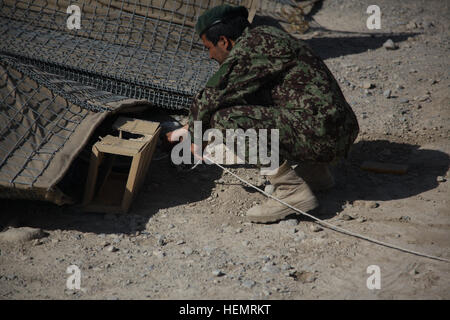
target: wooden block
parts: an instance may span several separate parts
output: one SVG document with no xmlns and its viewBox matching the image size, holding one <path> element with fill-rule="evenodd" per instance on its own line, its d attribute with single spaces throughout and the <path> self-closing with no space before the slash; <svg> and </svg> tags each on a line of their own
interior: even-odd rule
<svg viewBox="0 0 450 320">
<path fill-rule="evenodd" d="M 93 146 L 89 172 L 88 182 L 86 185 L 85 195 L 83 203 L 86 211 L 100 212 L 123 213 L 127 212 L 138 190 L 144 181 L 153 154 L 156 147 L 161 128 L 157 122 L 147 121 L 129 118 L 120 117 L 113 126 L 119 131 L 119 137 L 108 135 L 98 142 Z M 112 171 L 112 163 L 116 155 L 131 156 L 132 158 L 131 166 L 128 174 L 125 174 Z M 112 160 L 106 166 L 106 174 L 104 180 L 97 183 L 98 177 L 98 170 L 105 154 L 110 154 L 107 159 Z M 138 139 L 123 139 L 122 132 L 128 132 L 141 135 Z M 100 183 L 100 188 L 96 186 Z"/>
<path fill-rule="evenodd" d="M 370 161 L 364 161 L 361 166 L 361 169 L 374 172 L 381 173 L 401 174 L 405 174 L 408 170 L 408 166 L 406 165 L 387 163 L 378 162 Z"/>
</svg>

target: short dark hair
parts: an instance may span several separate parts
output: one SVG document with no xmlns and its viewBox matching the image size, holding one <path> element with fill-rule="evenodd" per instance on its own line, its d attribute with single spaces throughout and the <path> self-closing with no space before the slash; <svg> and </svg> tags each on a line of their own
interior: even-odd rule
<svg viewBox="0 0 450 320">
<path fill-rule="evenodd" d="M 241 36 L 243 32 L 246 28 L 250 26 L 250 24 L 247 19 L 241 16 L 238 16 L 231 18 L 221 22 L 211 27 L 206 31 L 204 33 L 207 39 L 212 42 L 215 47 L 221 36 L 225 36 L 225 37 L 234 41 L 240 36 Z"/>
</svg>

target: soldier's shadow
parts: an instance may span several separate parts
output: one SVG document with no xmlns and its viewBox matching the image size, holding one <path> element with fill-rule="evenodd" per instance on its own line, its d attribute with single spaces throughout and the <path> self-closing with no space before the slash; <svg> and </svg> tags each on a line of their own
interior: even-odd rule
<svg viewBox="0 0 450 320">
<path fill-rule="evenodd" d="M 326 59 L 365 52 L 368 50 L 374 50 L 382 47 L 385 42 L 389 39 L 393 40 L 397 44 L 407 40 L 408 38 L 418 35 L 418 33 L 394 33 L 366 32 L 368 33 L 346 31 L 332 30 L 321 27 L 313 27 L 305 32 L 306 37 L 316 31 L 320 31 L 325 34 L 304 40 L 313 50 L 315 53 L 323 59 Z M 280 29 L 286 31 L 278 21 L 272 17 L 256 15 L 252 24 L 252 28 L 263 25 L 269 25 Z"/>
<path fill-rule="evenodd" d="M 396 143 L 384 140 L 377 140 L 373 141 L 360 141 L 354 145 L 348 159 L 340 163 L 332 169 L 337 185 L 331 190 L 315 193 L 320 203 L 319 208 L 310 213 L 315 216 L 322 219 L 331 218 L 342 212 L 347 204 L 352 204 L 357 200 L 376 202 L 395 200 L 409 198 L 435 188 L 439 185 L 438 177 L 446 175 L 450 165 L 450 158 L 447 153 L 437 150 L 426 149 L 420 146 L 403 143 Z M 403 174 L 378 173 L 361 169 L 361 164 L 365 161 L 372 161 L 387 163 L 407 165 L 407 172 Z"/>
</svg>

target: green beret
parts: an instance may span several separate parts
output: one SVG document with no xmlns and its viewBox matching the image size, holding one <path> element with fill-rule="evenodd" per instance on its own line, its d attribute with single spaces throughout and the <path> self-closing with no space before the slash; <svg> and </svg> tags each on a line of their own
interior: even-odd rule
<svg viewBox="0 0 450 320">
<path fill-rule="evenodd" d="M 210 28 L 214 25 L 224 21 L 230 18 L 241 16 L 247 19 L 248 17 L 248 11 L 245 7 L 241 6 L 233 6 L 225 4 L 218 6 L 214 7 L 207 10 L 199 17 L 197 22 L 195 28 L 196 33 L 200 36 Z"/>
</svg>

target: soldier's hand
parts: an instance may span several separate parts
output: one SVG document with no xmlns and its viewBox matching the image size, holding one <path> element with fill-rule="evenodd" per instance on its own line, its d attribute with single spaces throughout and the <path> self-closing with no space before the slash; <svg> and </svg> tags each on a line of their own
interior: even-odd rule
<svg viewBox="0 0 450 320">
<path fill-rule="evenodd" d="M 177 143 L 181 141 L 188 136 L 188 125 L 185 125 L 184 127 L 171 131 L 166 134 L 166 139 L 169 143 L 174 144 L 172 143 Z"/>
</svg>

